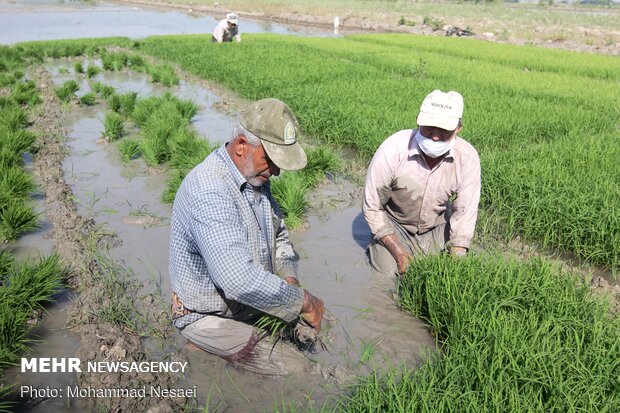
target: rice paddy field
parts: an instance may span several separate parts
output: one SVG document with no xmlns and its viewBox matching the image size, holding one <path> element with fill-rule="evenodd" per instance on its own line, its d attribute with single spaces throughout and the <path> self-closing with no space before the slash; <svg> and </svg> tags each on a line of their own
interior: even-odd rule
<svg viewBox="0 0 620 413">
<path fill-rule="evenodd" d="M 157 36 L 138 41 L 122 38 L 35 42 L 0 48 L 0 234 L 5 241 L 0 252 L 0 368 L 7 368 L 28 352 L 31 320 L 41 317 L 47 305 L 71 278 L 64 262 L 56 253 L 32 263 L 17 263 L 11 248 L 21 235 L 35 230 L 39 222 L 32 203 L 41 191 L 27 167 L 42 152 L 42 137 L 28 127 L 41 113 L 41 92 L 30 78 L 31 71 L 53 61 L 71 61 L 73 76 L 52 91 L 61 105 L 87 107 L 106 102 L 101 141 L 115 149 L 124 163 L 140 162 L 166 176 L 166 188 L 158 197 L 169 204 L 185 174 L 216 147 L 191 126 L 199 105 L 176 95 L 181 73 L 225 87 L 243 101 L 275 96 L 289 104 L 301 123 L 310 163 L 305 171 L 284 174 L 271 183 L 291 229 L 302 228 L 314 191 L 331 173 L 346 174 L 354 182 L 362 181 L 364 167 L 383 140 L 396 131 L 413 127 L 421 100 L 431 89 L 458 90 L 466 101 L 461 136 L 477 147 L 482 163 L 482 192 L 475 253 L 462 260 L 443 256 L 417 260 L 394 286 L 400 310 L 426 323 L 438 350 L 427 354 L 416 368 L 407 363 L 386 368 L 378 361 L 375 369 L 348 380 L 336 394 L 318 404 L 284 400 L 270 410 L 263 407 L 255 411 L 428 412 L 549 412 L 620 412 L 620 328 L 615 301 L 594 295 L 589 285 L 590 269 L 605 273 L 612 283 L 620 267 L 620 141 L 620 61 L 615 57 L 483 42 L 477 40 L 395 34 L 358 34 L 333 39 L 259 34 L 246 36 L 240 45 L 215 45 L 207 35 Z M 148 329 L 122 293 L 133 289 L 121 279 L 111 278 L 99 295 L 109 294 L 123 311 L 103 300 L 89 322 L 110 324 L 141 337 L 167 334 Z M 137 71 L 168 90 L 155 97 L 119 90 L 95 78 L 102 72 Z M 9 382 L 0 388 L 0 411 L 11 408 Z M 209 403 L 210 395 L 200 395 L 200 411 L 226 411 Z M 532 246 L 535 253 L 519 254 L 523 245 Z M 189 412 L 187 405 L 175 404 L 170 409 Z M 106 259 L 94 253 L 100 265 L 107 265 Z M 372 368 L 371 356 L 360 356 Z M 134 405 L 135 411 L 148 410 L 142 405 Z M 341 155 L 353 151 L 353 160 Z"/>
</svg>

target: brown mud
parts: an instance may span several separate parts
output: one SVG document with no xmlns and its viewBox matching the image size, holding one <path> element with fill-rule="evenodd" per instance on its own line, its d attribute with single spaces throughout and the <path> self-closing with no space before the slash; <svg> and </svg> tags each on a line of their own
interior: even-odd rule
<svg viewBox="0 0 620 413">
<path fill-rule="evenodd" d="M 88 219 L 86 211 L 75 204 L 76 194 L 69 183 L 66 162 L 70 155 L 65 122 L 69 115 L 55 96 L 50 74 L 41 67 L 35 69 L 32 77 L 39 86 L 44 101 L 37 110 L 33 127 L 42 133 L 33 166 L 45 193 L 45 211 L 49 222 L 48 235 L 56 250 L 71 270 L 71 284 L 79 293 L 72 303 L 63 304 L 63 311 L 68 312 L 71 331 L 80 337 L 80 344 L 74 353 L 83 361 L 149 360 L 152 354 L 165 355 L 174 360 L 188 360 L 193 367 L 180 384 L 174 382 L 179 378 L 160 374 L 82 374 L 77 378 L 80 385 L 101 388 L 119 387 L 136 388 L 146 385 L 187 387 L 198 383 L 200 395 L 218 406 L 235 411 L 251 411 L 257 406 L 272 407 L 275 387 L 287 402 L 306 399 L 318 403 L 340 390 L 334 387 L 319 395 L 325 383 L 324 376 L 296 376 L 283 381 L 268 379 L 233 369 L 223 360 L 187 346 L 170 327 L 168 315 L 158 310 L 150 313 L 145 308 L 163 308 L 154 296 L 139 294 L 143 279 L 129 279 L 126 284 L 129 298 L 158 329 L 163 337 L 174 337 L 175 344 L 152 352 L 135 332 L 101 320 L 94 316 L 108 294 L 100 280 L 107 275 L 106 263 L 97 252 L 118 246 L 119 237 L 102 228 L 99 213 Z M 365 263 L 364 250 L 370 241 L 370 233 L 360 212 L 364 167 L 352 161 L 346 164 L 352 180 L 331 176 L 310 195 L 311 207 L 304 230 L 292 234 L 291 238 L 300 257 L 301 283 L 325 300 L 329 318 L 334 321 L 328 332 L 327 351 L 315 355 L 318 361 L 340 366 L 346 373 L 363 374 L 369 370 L 372 360 L 383 366 L 389 361 L 418 364 L 426 352 L 434 349 L 434 341 L 423 324 L 398 309 L 393 298 L 394 279 L 374 273 Z M 188 75 L 176 68 L 183 80 L 198 85 L 196 96 L 205 94 L 200 88 L 207 88 L 221 98 L 209 101 L 211 107 L 229 117 L 235 116 L 247 102 L 231 92 L 211 82 Z M 181 411 L 181 402 L 155 398 L 127 399 L 98 399 L 99 407 L 106 411 Z M 620 308 L 620 287 L 602 275 L 590 276 L 582 269 L 584 277 L 595 292 L 613 297 L 616 313 Z M 155 215 L 123 215 L 122 225 L 147 227 L 167 225 L 165 214 Z M 141 254 L 131 243 L 115 249 L 128 260 Z M 210 133 L 219 139 L 228 140 L 228 126 Z M 167 256 L 166 239 L 153 253 Z M 160 285 L 162 296 L 167 297 L 167 280 Z M 518 250 L 518 245 L 507 245 L 508 250 Z M 105 167 L 98 158 L 94 167 Z M 196 126 L 205 129 L 209 120 Z M 95 143 L 102 152 L 107 149 Z M 167 261 L 159 265 L 166 268 Z"/>
<path fill-rule="evenodd" d="M 476 34 L 470 37 L 481 40 L 522 45 L 528 44 L 540 47 L 559 49 L 573 51 L 613 55 L 620 55 L 620 43 L 610 42 L 610 38 L 618 38 L 618 31 L 605 32 L 600 30 L 591 30 L 581 27 L 571 27 L 564 28 L 559 32 L 572 31 L 582 35 L 570 40 L 563 35 L 552 34 L 555 27 L 540 26 L 532 29 L 529 33 L 534 39 L 515 38 L 511 37 L 506 38 L 497 34 L 488 32 Z M 405 33 L 425 35 L 434 35 L 445 36 L 451 25 L 447 24 L 438 29 L 426 24 L 412 26 L 406 25 L 397 25 L 396 20 L 401 16 L 394 13 L 394 24 L 387 24 L 383 22 L 385 15 L 374 18 L 352 10 L 346 16 L 339 19 L 339 25 L 337 31 L 360 32 Z M 275 22 L 279 23 L 305 25 L 324 28 L 334 28 L 334 16 L 322 14 L 312 15 L 299 13 L 292 8 L 285 12 L 269 13 L 238 10 L 239 17 L 255 20 Z M 200 14 L 209 14 L 219 16 L 223 16 L 231 10 L 224 5 L 216 2 L 212 5 L 197 4 L 190 1 L 183 3 L 171 3 L 166 1 L 138 0 L 111 0 L 116 3 L 131 4 L 149 8 L 161 8 L 178 10 L 195 15 Z M 605 44 L 592 45 L 588 36 L 595 36 L 599 42 L 605 41 Z M 557 7 L 557 13 L 570 13 L 574 9 Z M 607 11 L 594 9 L 593 13 L 610 13 Z M 279 4 L 281 10 L 286 10 L 286 6 Z M 321 9 L 317 9 L 317 13 L 321 13 Z"/>
<path fill-rule="evenodd" d="M 39 132 L 38 151 L 34 159 L 34 168 L 44 192 L 47 216 L 52 226 L 50 237 L 54 243 L 55 249 L 70 272 L 69 284 L 80 294 L 67 308 L 72 330 L 80 335 L 81 343 L 75 354 L 84 363 L 95 361 L 141 361 L 147 358 L 139 335 L 116 324 L 101 321 L 96 315 L 102 304 L 112 306 L 116 303 L 105 302 L 110 299 L 104 283 L 97 281 L 108 276 L 97 255 L 97 250 L 113 244 L 116 238 L 99 228 L 92 219 L 84 219 L 77 211 L 72 201 L 72 190 L 65 181 L 62 163 L 67 153 L 65 142 L 66 133 L 61 124 L 66 115 L 53 91 L 53 85 L 49 76 L 43 68 L 39 67 L 32 72 L 32 78 L 38 85 L 43 100 L 32 128 Z M 137 388 L 148 385 L 170 387 L 175 380 L 166 374 L 142 373 L 138 375 L 115 373 L 89 373 L 84 370 L 78 376 L 78 382 L 81 387 L 106 388 L 114 387 Z M 109 411 L 156 411 L 160 412 L 179 410 L 179 406 L 166 399 L 153 397 L 142 399 L 125 398 L 97 399 L 97 408 Z M 151 303 L 134 295 L 136 307 L 140 308 Z M 136 289 L 127 291 L 127 294 L 136 293 Z"/>
</svg>

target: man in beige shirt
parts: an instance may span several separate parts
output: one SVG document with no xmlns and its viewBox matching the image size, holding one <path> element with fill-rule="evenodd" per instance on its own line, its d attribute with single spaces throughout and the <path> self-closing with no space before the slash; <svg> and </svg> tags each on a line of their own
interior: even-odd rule
<svg viewBox="0 0 620 413">
<path fill-rule="evenodd" d="M 212 42 L 220 43 L 227 42 L 232 42 L 234 38 L 237 42 L 241 42 L 241 38 L 239 30 L 238 22 L 239 18 L 236 13 L 229 13 L 226 15 L 226 19 L 221 20 L 216 27 L 213 32 L 212 37 Z"/>
<path fill-rule="evenodd" d="M 459 93 L 435 90 L 424 98 L 417 119 L 418 128 L 399 131 L 385 140 L 375 154 L 369 166 L 364 192 L 363 213 L 373 235 L 373 241 L 368 249 L 370 263 L 377 271 L 389 274 L 401 274 L 405 272 L 412 259 L 446 250 L 455 255 L 465 255 L 470 247 L 476 223 L 481 186 L 479 153 L 468 142 L 457 136 L 462 128 L 463 98 Z"/>
</svg>

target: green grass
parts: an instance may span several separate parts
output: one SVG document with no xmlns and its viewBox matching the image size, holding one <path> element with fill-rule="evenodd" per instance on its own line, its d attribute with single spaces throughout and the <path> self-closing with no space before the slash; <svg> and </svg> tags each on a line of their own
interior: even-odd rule
<svg viewBox="0 0 620 413">
<path fill-rule="evenodd" d="M 109 85 L 106 85 L 100 82 L 96 82 L 91 85 L 91 89 L 105 99 L 109 98 L 109 97 L 115 93 L 115 88 Z"/>
<path fill-rule="evenodd" d="M 141 148 L 140 141 L 133 139 L 124 139 L 118 142 L 118 149 L 121 155 L 122 161 L 128 162 L 139 157 L 141 154 Z"/>
<path fill-rule="evenodd" d="M 308 206 L 308 202 L 306 198 L 309 190 L 308 182 L 303 174 L 299 172 L 284 172 L 278 177 L 274 177 L 270 179 L 271 187 L 271 192 L 278 203 L 285 217 L 285 222 L 287 227 L 294 230 L 300 227 L 303 223 L 303 216 Z"/>
<path fill-rule="evenodd" d="M 36 84 L 31 80 L 27 80 L 25 81 L 16 83 L 13 85 L 12 92 L 11 96 L 18 104 L 23 105 L 33 106 L 41 102 L 41 98 L 36 87 Z"/>
<path fill-rule="evenodd" d="M 109 108 L 115 112 L 120 114 L 126 118 L 130 117 L 133 112 L 136 103 L 137 97 L 137 92 L 128 92 L 124 94 L 119 94 L 113 93 L 108 96 L 106 100 Z"/>
<path fill-rule="evenodd" d="M 152 65 L 149 70 L 151 76 L 154 83 L 160 83 L 168 87 L 174 86 L 179 84 L 179 79 L 171 65 L 165 64 L 160 65 Z"/>
<path fill-rule="evenodd" d="M 123 52 L 108 52 L 106 53 L 102 53 L 101 57 L 104 70 L 115 71 L 119 71 L 125 68 L 129 62 L 129 58 L 127 54 Z"/>
<path fill-rule="evenodd" d="M 104 126 L 103 137 L 110 141 L 115 141 L 121 138 L 125 134 L 124 127 L 124 118 L 119 114 L 115 112 L 107 112 L 104 118 Z"/>
<path fill-rule="evenodd" d="M 28 123 L 26 112 L 18 106 L 19 99 L 8 99 L 3 102 L 0 112 L 0 239 L 6 242 L 15 240 L 22 234 L 37 228 L 37 216 L 28 200 L 35 187 L 34 180 L 23 168 L 23 153 L 32 152 L 36 138 L 34 134 L 25 129 Z M 24 89 L 14 87 L 13 93 L 21 96 L 23 92 L 30 96 L 38 96 L 36 89 L 32 89 L 33 84 L 27 84 Z M 27 97 L 24 101 L 30 101 Z"/>
<path fill-rule="evenodd" d="M 93 65 L 89 65 L 86 71 L 86 74 L 89 79 L 97 75 L 100 71 L 99 67 Z"/>
<path fill-rule="evenodd" d="M 417 111 L 424 96 L 433 89 L 457 90 L 465 96 L 464 130 L 461 135 L 477 148 L 481 156 L 483 181 L 481 203 L 485 222 L 481 226 L 509 241 L 516 235 L 544 247 L 570 252 L 587 262 L 617 270 L 620 265 L 620 249 L 613 247 L 620 244 L 620 215 L 615 205 L 620 197 L 620 172 L 615 161 L 620 155 L 620 146 L 611 144 L 617 135 L 620 101 L 616 83 L 620 80 L 620 62 L 612 57 L 515 46 L 465 39 L 403 35 L 357 35 L 339 39 L 305 38 L 271 35 L 247 35 L 239 48 L 208 47 L 203 36 L 154 37 L 141 42 L 140 51 L 177 64 L 187 72 L 222 83 L 249 100 L 274 96 L 288 103 L 296 114 L 305 133 L 328 143 L 356 148 L 363 159 L 369 159 L 382 141 L 397 130 L 414 127 Z M 241 68 L 228 64 L 239 59 L 247 63 Z"/>
<path fill-rule="evenodd" d="M 80 88 L 77 82 L 71 79 L 63 83 L 63 85 L 54 89 L 57 96 L 60 100 L 64 102 L 68 102 L 75 96 L 75 92 L 77 92 Z"/>
<path fill-rule="evenodd" d="M 97 95 L 96 92 L 92 91 L 85 94 L 80 97 L 80 104 L 88 106 L 91 106 L 96 104 Z"/>
<path fill-rule="evenodd" d="M 81 74 L 85 73 L 84 66 L 83 68 L 82 62 L 77 62 L 74 64 L 74 68 L 75 72 Z"/>
<path fill-rule="evenodd" d="M 25 337 L 29 329 L 27 321 L 44 309 L 44 305 L 51 301 L 51 297 L 61 288 L 64 271 L 60 264 L 58 257 L 54 255 L 31 264 L 18 264 L 7 258 L 3 251 L 4 259 L 0 259 L 5 270 L 0 276 L 0 329 L 0 369 L 5 365 L 18 361 L 21 354 L 27 351 L 29 342 Z"/>
<path fill-rule="evenodd" d="M 398 291 L 403 309 L 428 322 L 442 354 L 430 355 L 418 370 L 393 370 L 385 375 L 375 374 L 364 378 L 349 397 L 341 398 L 337 412 L 443 412 L 447 411 L 470 412 L 493 411 L 517 412 L 578 411 L 617 411 L 620 405 L 620 320 L 609 315 L 608 306 L 590 296 L 589 288 L 543 259 L 534 259 L 523 262 L 492 255 L 455 259 L 445 256 L 416 260 L 400 281 Z"/>
</svg>

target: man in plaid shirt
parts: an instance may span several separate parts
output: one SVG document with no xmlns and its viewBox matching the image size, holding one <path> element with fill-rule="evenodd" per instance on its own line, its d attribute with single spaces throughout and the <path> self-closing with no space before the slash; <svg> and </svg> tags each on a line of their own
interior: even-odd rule
<svg viewBox="0 0 620 413">
<path fill-rule="evenodd" d="M 289 322 L 301 316 L 313 329 L 320 330 L 324 310 L 323 301 L 299 287 L 296 258 L 278 205 L 270 192 L 269 177 L 279 175 L 280 170 L 299 170 L 306 166 L 306 155 L 296 139 L 299 124 L 289 107 L 278 99 L 263 99 L 250 105 L 242 114 L 231 141 L 216 150 L 186 176 L 176 194 L 172 213 L 169 272 L 173 294 L 173 322 L 187 340 L 204 350 L 222 357 L 234 364 L 256 372 L 281 374 L 284 370 L 281 360 L 275 361 L 274 343 L 265 343 L 253 324 L 261 314 L 268 314 Z"/>
</svg>

